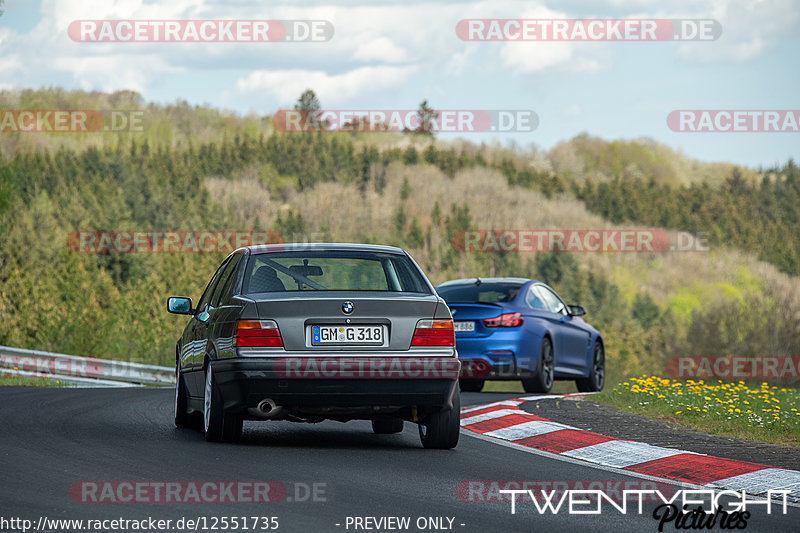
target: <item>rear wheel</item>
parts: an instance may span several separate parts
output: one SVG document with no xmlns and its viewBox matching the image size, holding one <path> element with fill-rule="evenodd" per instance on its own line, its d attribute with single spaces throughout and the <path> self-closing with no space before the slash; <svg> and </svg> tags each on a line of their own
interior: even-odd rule
<svg viewBox="0 0 800 533">
<path fill-rule="evenodd" d="M 486 380 L 478 379 L 463 379 L 459 380 L 460 390 L 464 392 L 480 392 L 484 386 Z"/>
<path fill-rule="evenodd" d="M 552 387 L 554 379 L 554 359 L 552 343 L 548 337 L 544 337 L 541 345 L 536 375 L 531 378 L 522 379 L 522 384 L 525 392 L 540 393 L 549 393 Z"/>
<path fill-rule="evenodd" d="M 206 441 L 215 442 L 236 442 L 242 434 L 243 419 L 241 415 L 226 414 L 223 408 L 223 402 L 221 394 L 214 380 L 212 368 L 208 363 L 205 374 L 204 399 L 204 433 Z"/>
<path fill-rule="evenodd" d="M 393 434 L 402 432 L 404 425 L 403 419 L 394 417 L 395 418 L 384 418 L 372 420 L 372 429 L 375 434 Z"/>
<path fill-rule="evenodd" d="M 596 340 L 593 350 L 593 357 L 589 377 L 576 380 L 577 389 L 581 392 L 596 392 L 601 391 L 604 385 L 604 378 L 605 374 L 604 365 L 605 361 L 604 356 L 604 348 L 600 342 Z"/>
<path fill-rule="evenodd" d="M 450 449 L 455 447 L 458 443 L 460 431 L 460 394 L 457 386 L 454 391 L 452 409 L 447 409 L 431 414 L 423 421 L 419 422 L 419 430 L 420 438 L 424 448 L 431 449 Z"/>
</svg>

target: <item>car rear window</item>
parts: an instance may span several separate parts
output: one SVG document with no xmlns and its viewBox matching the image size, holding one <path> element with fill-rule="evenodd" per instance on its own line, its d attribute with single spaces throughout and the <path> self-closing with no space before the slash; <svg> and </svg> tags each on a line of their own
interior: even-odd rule
<svg viewBox="0 0 800 533">
<path fill-rule="evenodd" d="M 245 277 L 244 293 L 249 294 L 268 292 L 315 291 L 357 291 L 406 292 L 430 294 L 430 290 L 418 268 L 405 255 L 375 252 L 353 251 L 293 251 L 256 254 L 250 257 Z"/>
<path fill-rule="evenodd" d="M 481 282 L 479 285 L 474 282 L 459 284 L 438 287 L 436 292 L 448 303 L 490 303 L 509 302 L 515 299 L 523 284 L 518 282 Z"/>
</svg>

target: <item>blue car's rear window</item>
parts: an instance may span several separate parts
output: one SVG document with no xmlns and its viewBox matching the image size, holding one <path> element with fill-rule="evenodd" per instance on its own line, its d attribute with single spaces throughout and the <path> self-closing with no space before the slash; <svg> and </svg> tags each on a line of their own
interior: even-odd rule
<svg viewBox="0 0 800 533">
<path fill-rule="evenodd" d="M 518 282 L 481 282 L 479 285 L 474 282 L 458 284 L 437 287 L 438 294 L 448 303 L 490 303 L 509 302 L 515 299 L 523 284 Z"/>
</svg>

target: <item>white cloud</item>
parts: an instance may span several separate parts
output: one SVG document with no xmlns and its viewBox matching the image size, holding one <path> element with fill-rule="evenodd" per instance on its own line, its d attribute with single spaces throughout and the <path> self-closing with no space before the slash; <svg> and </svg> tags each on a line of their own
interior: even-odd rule
<svg viewBox="0 0 800 533">
<path fill-rule="evenodd" d="M 383 37 L 374 39 L 357 48 L 352 57 L 354 60 L 367 62 L 370 61 L 375 61 L 393 63 L 401 63 L 408 60 L 408 55 L 404 49 L 398 46 L 388 38 Z"/>
<path fill-rule="evenodd" d="M 445 67 L 445 73 L 455 77 L 461 75 L 464 70 L 469 64 L 470 56 L 473 56 L 477 49 L 474 44 L 472 46 L 466 49 L 462 52 L 456 53 L 451 56 L 450 60 Z"/>
<path fill-rule="evenodd" d="M 283 104 L 291 102 L 307 87 L 313 87 L 329 103 L 351 104 L 364 94 L 395 88 L 416 76 L 414 90 L 422 95 L 448 92 L 455 78 L 461 87 L 482 85 L 484 76 L 506 79 L 545 72 L 601 72 L 609 68 L 621 48 L 667 47 L 681 61 L 702 64 L 751 61 L 763 56 L 791 34 L 800 19 L 797 0 L 678 0 L 665 5 L 662 0 L 571 0 L 567 3 L 485 0 L 472 2 L 404 3 L 400 0 L 377 2 L 366 0 L 328 0 L 326 4 L 284 2 L 201 0 L 41 0 L 41 17 L 32 30 L 23 33 L 0 27 L 0 68 L 6 85 L 10 79 L 18 86 L 40 86 L 72 80 L 80 88 L 108 90 L 132 88 L 147 96 L 168 76 L 183 72 L 206 73 L 211 80 L 231 79 L 227 95 L 246 94 L 272 108 L 277 102 L 259 98 L 254 87 Z M 329 19 L 335 26 L 334 38 L 327 43 L 223 44 L 93 44 L 72 42 L 65 30 L 74 19 L 167 19 L 196 18 Z M 723 26 L 722 38 L 713 42 L 662 43 L 466 42 L 456 38 L 455 27 L 458 20 L 472 18 L 550 18 L 607 16 L 653 18 L 716 18 Z M 189 97 L 200 92 L 196 86 L 187 86 L 179 97 Z M 389 99 L 398 91 L 386 91 Z"/>
<path fill-rule="evenodd" d="M 251 97 L 266 94 L 273 95 L 283 106 L 291 104 L 305 89 L 313 88 L 318 97 L 329 106 L 351 103 L 356 96 L 407 83 L 414 71 L 413 67 L 378 66 L 380 67 L 363 67 L 340 74 L 331 75 L 323 71 L 312 71 L 299 69 L 270 71 L 266 70 L 255 71 L 245 78 L 236 82 L 236 90 Z"/>
<path fill-rule="evenodd" d="M 665 3 L 661 0 L 605 0 L 614 10 L 627 9 L 626 17 L 635 18 L 704 19 L 716 19 L 722 26 L 722 35 L 717 41 L 690 41 L 676 44 L 676 55 L 680 61 L 693 64 L 732 63 L 748 62 L 763 56 L 776 46 L 781 39 L 793 37 L 800 20 L 800 3 L 794 0 L 677 0 Z M 603 10 L 602 3 L 595 0 L 586 0 L 586 9 L 596 13 Z"/>
<path fill-rule="evenodd" d="M 180 67 L 166 63 L 163 58 L 157 55 L 140 55 L 132 57 L 128 56 L 105 55 L 79 58 L 70 58 L 63 60 L 62 67 L 71 72 L 75 80 L 81 88 L 88 91 L 93 90 L 100 90 L 110 92 L 126 89 L 144 93 L 151 84 L 160 80 L 164 76 L 185 70 Z"/>
<path fill-rule="evenodd" d="M 503 66 L 518 74 L 528 74 L 550 69 L 570 71 L 593 71 L 601 69 L 608 63 L 604 43 L 540 42 L 504 42 L 501 46 L 499 55 Z M 531 19 L 556 19 L 569 17 L 566 13 L 550 9 L 543 4 L 538 4 L 509 2 L 504 4 L 494 2 L 480 3 L 470 10 L 473 15 L 463 18 L 508 18 Z M 497 46 L 497 43 L 480 43 L 484 46 Z"/>
<path fill-rule="evenodd" d="M 677 56 L 683 61 L 700 64 L 719 63 L 739 63 L 752 61 L 762 56 L 777 45 L 781 39 L 793 35 L 800 20 L 797 2 L 792 0 L 752 0 L 745 2 L 710 2 L 708 13 L 702 18 L 714 18 L 722 24 L 722 36 L 715 42 L 688 42 L 681 44 Z"/>
</svg>

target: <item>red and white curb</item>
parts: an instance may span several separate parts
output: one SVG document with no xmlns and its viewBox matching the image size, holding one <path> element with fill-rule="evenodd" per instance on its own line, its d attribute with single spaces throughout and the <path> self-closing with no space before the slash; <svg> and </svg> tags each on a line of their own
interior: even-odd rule
<svg viewBox="0 0 800 533">
<path fill-rule="evenodd" d="M 800 502 L 800 472 L 761 464 L 723 458 L 613 438 L 550 421 L 519 409 L 520 404 L 527 401 L 580 395 L 580 394 L 525 397 L 461 409 L 461 428 L 481 435 L 601 465 L 714 488 L 741 491 L 754 495 L 766 494 L 770 490 L 790 490 L 786 500 Z"/>
</svg>

